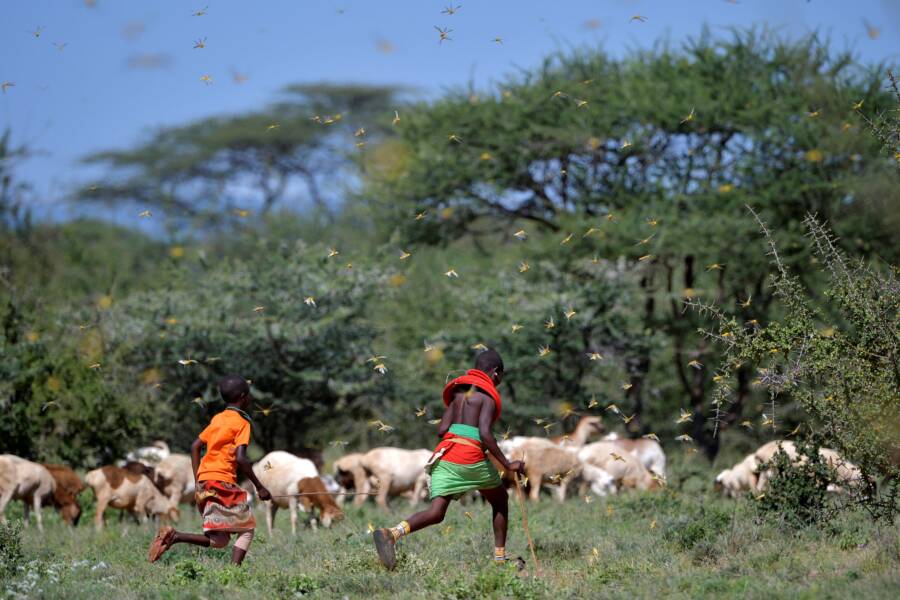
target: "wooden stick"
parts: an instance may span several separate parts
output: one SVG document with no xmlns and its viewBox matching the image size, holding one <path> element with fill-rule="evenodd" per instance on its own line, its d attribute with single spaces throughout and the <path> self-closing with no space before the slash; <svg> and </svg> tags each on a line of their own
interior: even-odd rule
<svg viewBox="0 0 900 600">
<path fill-rule="evenodd" d="M 541 569 L 536 554 L 532 538 L 529 530 L 527 518 L 527 513 L 525 505 L 525 500 L 518 473 L 514 471 L 513 476 L 517 491 L 523 523 L 523 528 L 525 532 L 534 564 L 535 564 L 536 574 L 541 577 Z"/>
<path fill-rule="evenodd" d="M 341 496 L 356 496 L 360 495 L 373 496 L 377 495 L 377 492 L 329 492 L 312 492 L 278 495 L 271 495 L 272 498 L 284 498 L 293 497 L 312 496 L 322 494 L 322 495 Z"/>
</svg>

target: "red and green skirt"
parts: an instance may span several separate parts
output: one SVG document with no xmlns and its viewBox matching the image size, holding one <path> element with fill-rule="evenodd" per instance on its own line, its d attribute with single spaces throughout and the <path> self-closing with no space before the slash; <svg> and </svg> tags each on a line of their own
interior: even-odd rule
<svg viewBox="0 0 900 600">
<path fill-rule="evenodd" d="M 485 457 L 484 451 L 481 447 L 480 436 L 477 427 L 461 424 L 453 424 L 443 440 L 438 445 L 429 466 L 431 478 L 430 487 L 430 499 L 447 496 L 455 499 L 467 492 L 477 490 L 492 489 L 502 485 L 499 473 Z M 453 440 L 463 438 L 473 443 L 463 443 Z"/>
<path fill-rule="evenodd" d="M 249 504 L 247 491 L 232 483 L 213 480 L 199 482 L 196 496 L 198 509 L 203 518 L 203 532 L 216 531 L 228 533 L 241 533 L 254 530 L 256 526 L 256 522 Z"/>
</svg>

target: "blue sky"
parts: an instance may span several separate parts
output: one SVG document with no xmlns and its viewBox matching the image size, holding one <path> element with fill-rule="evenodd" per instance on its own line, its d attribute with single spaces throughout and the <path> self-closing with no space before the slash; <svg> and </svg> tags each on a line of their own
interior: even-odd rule
<svg viewBox="0 0 900 600">
<path fill-rule="evenodd" d="M 816 30 L 830 37 L 835 48 L 852 48 L 863 61 L 900 61 L 900 0 L 454 0 L 455 15 L 441 13 L 450 2 L 429 0 L 0 0 L 0 82 L 14 82 L 0 98 L 0 129 L 11 127 L 14 139 L 31 147 L 37 154 L 20 167 L 20 175 L 32 182 L 40 193 L 40 215 L 56 219 L 72 216 L 75 210 L 64 200 L 67 191 L 93 174 L 77 161 L 90 152 L 133 144 L 160 126 L 181 124 L 205 116 L 259 108 L 277 99 L 279 90 L 294 82 L 351 81 L 406 84 L 429 96 L 471 80 L 482 86 L 520 68 L 530 68 L 554 50 L 590 45 L 618 55 L 666 37 L 674 43 L 699 32 L 704 24 L 716 31 L 733 26 L 768 25 L 794 37 Z M 435 26 L 450 27 L 452 40 L 439 44 Z M 880 31 L 874 40 L 868 34 L 867 25 Z M 212 76 L 211 86 L 200 81 L 202 75 Z M 647 18 L 644 22 L 630 21 L 636 14 Z M 192 47 L 204 38 L 205 48 Z M 235 74 L 247 77 L 236 83 Z M 207 7 L 204 15 L 191 16 Z"/>
</svg>

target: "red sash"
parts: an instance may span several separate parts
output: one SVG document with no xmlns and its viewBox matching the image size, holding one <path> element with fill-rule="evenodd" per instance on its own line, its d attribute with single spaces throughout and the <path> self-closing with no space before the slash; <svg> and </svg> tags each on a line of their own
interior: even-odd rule
<svg viewBox="0 0 900 600">
<path fill-rule="evenodd" d="M 474 386 L 483 392 L 491 396 L 495 404 L 495 413 L 492 420 L 495 421 L 500 417 L 502 406 L 501 397 L 492 380 L 487 374 L 480 370 L 472 369 L 465 374 L 451 381 L 446 385 L 443 391 L 443 401 L 446 407 L 451 403 L 455 394 L 456 387 L 461 385 Z"/>
</svg>

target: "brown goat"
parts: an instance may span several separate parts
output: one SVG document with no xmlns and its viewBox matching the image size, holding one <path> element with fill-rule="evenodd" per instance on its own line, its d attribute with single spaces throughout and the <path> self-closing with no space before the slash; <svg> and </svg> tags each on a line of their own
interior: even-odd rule
<svg viewBox="0 0 900 600">
<path fill-rule="evenodd" d="M 314 509 L 318 510 L 320 519 L 325 527 L 330 527 L 332 521 L 340 521 L 344 518 L 344 514 L 333 498 L 328 492 L 324 483 L 319 477 L 302 478 L 298 483 L 298 492 L 305 495 L 299 497 L 299 501 L 304 511 L 312 514 Z M 315 520 L 312 525 L 315 527 Z"/>
<path fill-rule="evenodd" d="M 66 523 L 74 527 L 78 524 L 82 511 L 78 498 L 79 493 L 87 487 L 76 473 L 67 466 L 55 464 L 43 464 L 56 482 L 56 487 L 53 493 L 52 501 Z"/>
<path fill-rule="evenodd" d="M 98 530 L 104 527 L 104 512 L 109 507 L 126 511 L 134 516 L 142 523 L 147 521 L 148 515 L 159 516 L 162 521 L 178 521 L 180 514 L 178 508 L 172 505 L 147 476 L 114 466 L 106 466 L 89 472 L 85 475 L 85 481 L 93 490 L 97 500 L 97 506 L 95 518 L 95 525 Z"/>
</svg>

